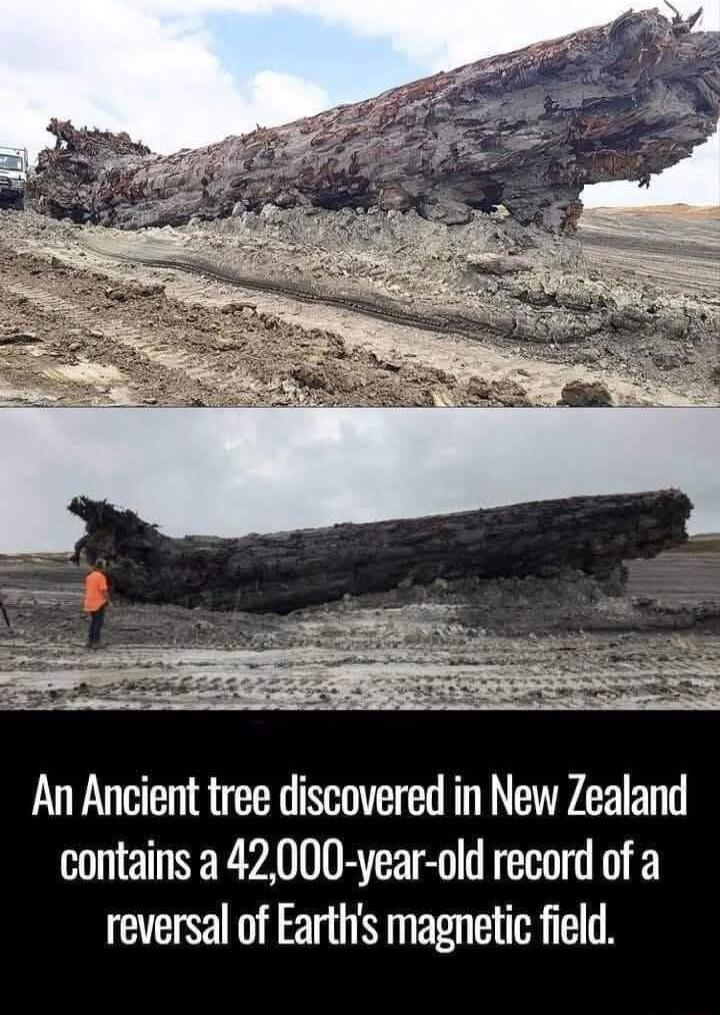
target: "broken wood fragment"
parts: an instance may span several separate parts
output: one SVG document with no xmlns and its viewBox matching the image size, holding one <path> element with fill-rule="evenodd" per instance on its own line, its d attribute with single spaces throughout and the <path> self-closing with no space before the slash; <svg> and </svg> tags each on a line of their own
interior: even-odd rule
<svg viewBox="0 0 720 1015">
<path fill-rule="evenodd" d="M 702 16 L 705 9 L 701 6 L 698 11 L 694 14 L 687 18 L 683 17 L 675 6 L 667 0 L 664 0 L 665 5 L 674 13 L 673 22 L 674 29 L 683 33 L 690 32 Z"/>
</svg>

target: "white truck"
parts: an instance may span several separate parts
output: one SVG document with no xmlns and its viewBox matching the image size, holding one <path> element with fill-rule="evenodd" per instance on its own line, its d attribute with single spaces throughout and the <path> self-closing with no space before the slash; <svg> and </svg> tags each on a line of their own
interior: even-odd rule
<svg viewBox="0 0 720 1015">
<path fill-rule="evenodd" d="M 25 194 L 29 164 L 27 149 L 4 146 L 0 145 L 0 206 L 8 204 L 20 209 L 24 208 Z"/>
</svg>

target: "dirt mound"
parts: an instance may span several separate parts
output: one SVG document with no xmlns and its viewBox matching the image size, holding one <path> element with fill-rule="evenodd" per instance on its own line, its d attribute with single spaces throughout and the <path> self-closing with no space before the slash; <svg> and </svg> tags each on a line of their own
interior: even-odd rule
<svg viewBox="0 0 720 1015">
<path fill-rule="evenodd" d="M 0 317 L 5 332 L 32 336 L 4 346 L 0 374 L 0 400 L 6 404 L 319 405 L 478 406 L 557 405 L 567 384 L 605 385 L 614 405 L 713 405 L 718 403 L 720 305 L 717 294 L 717 258 L 720 246 L 715 220 L 617 213 L 585 216 L 578 241 L 557 238 L 499 215 L 473 212 L 467 224 L 451 226 L 426 220 L 414 212 L 265 208 L 219 221 L 133 233 L 75 226 L 27 213 L 0 212 Z"/>
<path fill-rule="evenodd" d="M 580 255 L 579 245 L 570 238 L 560 238 L 534 226 L 523 227 L 501 209 L 494 213 L 470 212 L 468 221 L 451 226 L 424 218 L 415 212 L 383 211 L 379 207 L 347 209 L 337 212 L 308 207 L 283 209 L 268 203 L 258 212 L 243 211 L 230 218 L 208 222 L 199 219 L 177 232 L 199 239 L 203 247 L 213 247 L 213 240 L 251 247 L 270 241 L 285 245 L 289 254 L 296 247 L 361 259 L 364 252 L 370 264 L 384 254 L 391 262 L 405 260 L 429 262 L 431 270 L 442 264 L 453 262 L 463 264 L 474 258 L 489 254 L 511 258 L 521 255 L 532 256 L 534 265 L 541 261 L 547 265 L 569 267 L 578 263 Z M 339 270 L 351 263 L 340 261 Z M 527 269 L 527 260 L 519 265 Z"/>
<path fill-rule="evenodd" d="M 470 223 L 453 227 L 427 221 L 414 212 L 346 210 L 341 212 L 267 207 L 218 222 L 197 222 L 183 229 L 147 231 L 147 238 L 195 255 L 211 256 L 216 263 L 259 276 L 303 278 L 317 287 L 358 297 L 371 294 L 421 312 L 435 310 L 450 315 L 462 308 L 463 317 L 497 340 L 561 347 L 592 339 L 594 343 L 631 343 L 652 340 L 654 355 L 674 356 L 679 367 L 690 346 L 708 344 L 720 326 L 719 309 L 676 294 L 642 288 L 594 273 L 584 261 L 584 248 L 576 240 L 552 236 L 535 227 L 521 227 L 511 218 L 474 211 Z"/>
<path fill-rule="evenodd" d="M 387 626 L 391 631 L 383 631 L 383 637 L 394 643 L 412 628 L 412 641 L 443 638 L 442 626 L 446 625 L 469 640 L 489 634 L 515 637 L 536 633 L 591 631 L 668 630 L 693 628 L 698 624 L 720 632 L 720 594 L 715 602 L 666 604 L 649 596 L 635 597 L 627 595 L 627 572 L 622 568 L 603 580 L 579 571 L 565 570 L 552 577 L 534 577 L 486 580 L 477 578 L 450 582 L 440 579 L 428 587 L 407 585 L 386 593 L 346 598 L 343 602 L 294 613 L 297 621 L 317 623 L 325 615 L 329 624 L 340 619 L 350 627 L 362 627 L 370 611 L 381 628 L 380 611 L 388 611 Z M 429 624 L 423 635 L 422 623 Z"/>
</svg>

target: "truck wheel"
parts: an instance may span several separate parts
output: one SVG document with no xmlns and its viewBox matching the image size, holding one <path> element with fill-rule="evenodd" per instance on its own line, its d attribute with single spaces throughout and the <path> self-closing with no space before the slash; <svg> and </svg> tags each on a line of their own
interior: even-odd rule
<svg viewBox="0 0 720 1015">
<path fill-rule="evenodd" d="M 20 195 L 22 196 L 17 197 L 14 203 L 14 207 L 18 210 L 23 211 L 25 210 L 25 195 Z"/>
</svg>

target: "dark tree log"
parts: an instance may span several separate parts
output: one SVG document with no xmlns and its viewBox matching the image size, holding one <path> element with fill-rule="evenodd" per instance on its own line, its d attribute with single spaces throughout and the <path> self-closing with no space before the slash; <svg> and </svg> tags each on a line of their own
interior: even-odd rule
<svg viewBox="0 0 720 1015">
<path fill-rule="evenodd" d="M 131 600 L 278 613 L 341 598 L 345 593 L 354 595 L 391 589 L 408 578 L 421 585 L 442 578 L 542 575 L 570 567 L 607 578 L 627 559 L 653 556 L 687 538 L 685 523 L 693 507 L 684 492 L 673 491 L 548 501 L 446 515 L 362 524 L 341 524 L 330 527 L 228 539 L 189 536 L 178 540 L 164 535 L 132 512 L 83 497 L 74 498 L 68 510 L 85 521 L 87 534 L 76 546 L 76 561 L 83 553 L 92 564 L 101 557 L 107 560 L 114 590 Z"/>
<path fill-rule="evenodd" d="M 48 129 L 58 138 L 55 149 L 43 151 L 30 190 L 35 206 L 55 216 L 127 228 L 186 223 L 194 214 L 208 218 L 228 216 L 238 204 L 251 210 L 270 202 L 285 206 L 308 203 L 330 209 L 352 206 L 410 209 L 449 222 L 469 207 L 488 211 L 502 202 L 523 225 L 535 222 L 551 229 L 573 229 L 583 208 L 578 199 L 585 184 L 630 179 L 642 183 L 688 156 L 715 131 L 720 111 L 720 33 L 690 33 L 689 22 L 672 22 L 654 10 L 622 15 L 615 22 L 486 60 L 386 92 L 381 96 L 274 129 L 261 129 L 200 149 L 160 158 L 123 135 L 75 129 L 69 122 L 52 121 Z"/>
</svg>

